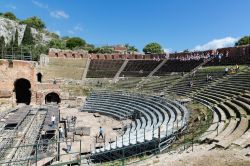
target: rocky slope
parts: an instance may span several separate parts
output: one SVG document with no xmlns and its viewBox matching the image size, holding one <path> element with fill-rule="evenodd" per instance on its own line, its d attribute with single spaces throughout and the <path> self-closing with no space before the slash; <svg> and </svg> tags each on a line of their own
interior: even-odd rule
<svg viewBox="0 0 250 166">
<path fill-rule="evenodd" d="M 9 43 L 11 41 L 12 37 L 14 38 L 16 30 L 18 30 L 18 35 L 19 33 L 18 39 L 18 43 L 20 44 L 22 40 L 23 36 L 26 26 L 27 25 L 20 24 L 16 21 L 11 20 L 1 17 L 0 18 L 0 36 L 3 36 L 5 39 L 5 43 Z M 47 31 L 42 32 L 35 30 L 37 29 L 31 28 L 33 36 L 37 42 L 38 40 L 40 44 L 45 44 L 49 42 L 53 37 L 52 37 L 50 32 L 45 32 Z"/>
</svg>

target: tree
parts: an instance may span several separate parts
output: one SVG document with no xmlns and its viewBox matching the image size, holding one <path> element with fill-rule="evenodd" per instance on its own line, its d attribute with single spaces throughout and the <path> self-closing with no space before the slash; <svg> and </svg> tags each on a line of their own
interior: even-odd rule
<svg viewBox="0 0 250 166">
<path fill-rule="evenodd" d="M 31 52 L 32 56 L 32 58 L 34 61 L 38 61 L 40 57 L 41 54 L 46 54 L 47 56 L 48 52 L 49 49 L 47 45 L 37 44 L 39 45 L 34 46 Z"/>
<path fill-rule="evenodd" d="M 14 40 L 13 35 L 10 41 L 9 46 L 12 47 L 14 46 Z"/>
<path fill-rule="evenodd" d="M 49 48 L 66 49 L 66 42 L 64 40 L 58 39 L 54 39 L 50 41 L 49 44 Z"/>
<path fill-rule="evenodd" d="M 73 38 L 68 38 L 70 39 L 66 40 L 66 47 L 70 49 L 72 49 L 76 47 L 84 47 L 86 44 L 85 40 L 82 39 L 78 37 L 71 37 Z"/>
<path fill-rule="evenodd" d="M 138 51 L 138 49 L 134 46 L 130 46 L 128 49 L 128 51 Z"/>
<path fill-rule="evenodd" d="M 17 48 L 18 46 L 18 38 L 19 34 L 18 36 L 18 30 L 16 28 L 15 36 L 14 40 L 13 47 Z"/>
<path fill-rule="evenodd" d="M 114 50 L 111 48 L 107 46 L 105 46 L 103 47 L 93 48 L 89 50 L 89 53 L 95 53 L 106 54 L 110 54 L 114 53 Z"/>
<path fill-rule="evenodd" d="M 0 48 L 1 52 L 2 50 L 5 46 L 5 39 L 2 35 L 0 38 Z"/>
<path fill-rule="evenodd" d="M 22 41 L 22 45 L 34 45 L 34 39 L 31 32 L 31 27 L 28 25 L 27 25 L 25 30 L 24 33 L 23 40 Z"/>
<path fill-rule="evenodd" d="M 235 46 L 239 46 L 246 45 L 250 44 L 250 36 L 246 36 L 242 37 L 242 38 L 238 40 L 239 41 L 235 43 Z"/>
<path fill-rule="evenodd" d="M 7 12 L 3 14 L 4 17 L 9 19 L 12 20 L 17 20 L 16 16 L 11 12 Z"/>
<path fill-rule="evenodd" d="M 151 43 L 147 44 L 143 49 L 143 52 L 146 54 L 160 54 L 164 53 L 164 52 L 160 44 L 156 43 Z"/>
<path fill-rule="evenodd" d="M 135 54 L 133 53 L 138 51 L 138 50 L 135 46 L 125 45 L 125 46 L 127 49 L 127 51 L 133 54 Z"/>
<path fill-rule="evenodd" d="M 27 19 L 20 22 L 21 24 L 25 24 L 28 25 L 33 28 L 40 30 L 46 28 L 45 23 L 39 18 L 35 16 L 28 18 Z"/>
</svg>

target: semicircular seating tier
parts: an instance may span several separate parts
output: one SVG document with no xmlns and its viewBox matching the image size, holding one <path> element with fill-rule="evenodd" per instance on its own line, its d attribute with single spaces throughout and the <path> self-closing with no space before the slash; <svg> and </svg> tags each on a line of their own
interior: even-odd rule
<svg viewBox="0 0 250 166">
<path fill-rule="evenodd" d="M 250 145 L 250 132 L 249 128 L 250 120 L 250 71 L 249 66 L 241 71 L 237 74 L 229 76 L 221 80 L 215 84 L 212 84 L 201 90 L 198 93 L 194 94 L 193 99 L 200 102 L 210 108 L 213 112 L 213 123 L 200 139 L 202 140 L 209 140 L 217 143 L 214 145 L 221 147 L 227 148 L 231 145 L 236 145 L 240 146 L 244 148 Z"/>
<path fill-rule="evenodd" d="M 138 94 L 124 93 L 121 91 L 110 92 L 106 91 L 94 91 L 90 96 L 81 111 L 86 111 L 94 113 L 98 113 L 112 117 L 121 120 L 126 119 L 130 119 L 133 121 L 125 127 L 124 132 L 121 137 L 111 143 L 108 143 L 99 149 L 94 149 L 92 152 L 92 157 L 96 160 L 104 158 L 99 156 L 108 153 L 119 153 L 123 149 L 134 149 L 136 145 L 137 149 L 145 148 L 144 150 L 156 148 L 156 149 L 160 148 L 157 146 L 168 146 L 170 142 L 175 139 L 174 133 L 182 131 L 186 126 L 189 115 L 189 113 L 185 107 L 175 101 L 171 101 L 158 97 Z M 136 150 L 132 153 L 138 153 Z"/>
</svg>

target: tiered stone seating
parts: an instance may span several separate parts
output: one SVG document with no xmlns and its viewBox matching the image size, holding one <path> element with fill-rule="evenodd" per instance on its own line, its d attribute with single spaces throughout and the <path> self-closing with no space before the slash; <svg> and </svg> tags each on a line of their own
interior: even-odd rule
<svg viewBox="0 0 250 166">
<path fill-rule="evenodd" d="M 135 88 L 137 84 L 141 81 L 142 81 L 142 78 L 140 77 L 123 77 L 125 78 L 120 78 L 119 80 L 115 85 L 115 87 L 123 89 Z"/>
<path fill-rule="evenodd" d="M 164 75 L 171 72 L 189 72 L 193 69 L 198 66 L 202 63 L 203 63 L 203 60 L 191 60 L 187 61 L 175 60 L 168 60 L 154 75 L 158 76 L 160 75 Z"/>
<path fill-rule="evenodd" d="M 146 60 L 129 60 L 128 64 L 126 66 L 122 72 L 121 72 L 120 76 L 131 77 L 144 77 L 150 74 L 150 72 L 154 70 L 162 61 Z"/>
<path fill-rule="evenodd" d="M 145 95 L 131 94 L 119 92 L 114 92 L 112 93 L 104 91 L 99 91 L 91 94 L 82 110 L 82 111 L 95 112 L 102 114 L 111 116 L 115 118 L 126 118 L 131 117 L 133 121 L 126 129 L 123 135 L 114 142 L 100 149 L 94 150 L 94 154 L 102 153 L 107 151 L 121 148 L 125 146 L 136 145 L 134 144 L 143 143 L 148 141 L 152 141 L 158 137 L 158 127 L 162 128 L 160 136 L 163 139 L 170 136 L 173 131 L 175 132 L 186 124 L 186 121 L 188 117 L 188 112 L 185 107 L 176 102 L 167 101 L 159 97 L 154 97 Z"/>
<path fill-rule="evenodd" d="M 87 78 L 113 78 L 118 71 L 122 65 L 124 61 L 125 60 L 100 60 L 95 59 L 91 60 L 87 75 Z"/>
<path fill-rule="evenodd" d="M 201 138 L 202 140 L 207 139 L 212 139 L 217 142 L 216 145 L 218 146 L 227 148 L 229 146 L 233 143 L 243 147 L 247 146 L 249 143 L 249 138 L 247 139 L 249 135 L 250 113 L 250 102 L 248 93 L 243 94 L 244 92 L 248 92 L 250 89 L 250 72 L 249 68 L 245 69 L 245 70 L 238 74 L 225 79 L 224 80 L 205 89 L 194 95 L 194 99 L 212 107 L 214 111 L 214 117 L 213 122 L 218 124 L 218 126 L 215 125 L 210 126 L 208 130 Z M 220 127 L 219 126 L 224 126 L 224 128 Z M 213 131 L 209 130 L 213 129 Z"/>
<path fill-rule="evenodd" d="M 223 69 L 220 68 L 212 70 L 208 68 L 204 68 L 206 69 L 201 69 L 196 72 L 194 76 L 191 73 L 190 76 L 185 77 L 176 83 L 173 87 L 166 89 L 166 92 L 171 92 L 181 96 L 191 95 L 191 92 L 195 92 L 195 91 L 205 87 L 216 81 L 220 80 L 223 76 L 223 73 L 224 75 Z M 207 81 L 206 79 L 207 75 L 211 76 L 212 77 L 212 81 Z M 189 84 L 191 80 L 193 82 L 193 86 L 191 88 Z"/>
<path fill-rule="evenodd" d="M 181 77 L 180 74 L 174 74 L 172 75 L 171 74 L 167 75 L 158 77 L 160 76 L 153 76 L 147 79 L 140 84 L 142 85 L 140 85 L 143 90 L 157 92 L 161 91 L 166 87 L 171 85 L 173 81 L 174 81 L 180 78 Z"/>
</svg>

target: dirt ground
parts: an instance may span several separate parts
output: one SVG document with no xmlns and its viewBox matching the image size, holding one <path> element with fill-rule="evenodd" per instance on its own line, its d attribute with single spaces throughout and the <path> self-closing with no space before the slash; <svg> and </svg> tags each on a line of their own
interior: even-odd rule
<svg viewBox="0 0 250 166">
<path fill-rule="evenodd" d="M 99 146 L 104 144 L 102 139 L 98 139 L 98 142 L 101 142 L 96 144 L 96 136 L 98 135 L 100 125 L 104 130 L 104 132 L 106 143 L 111 140 L 111 141 L 115 141 L 115 140 L 117 136 L 118 138 L 121 133 L 121 131 L 116 131 L 112 129 L 115 128 L 120 127 L 122 128 L 124 124 L 120 121 L 118 121 L 110 117 L 100 115 L 100 117 L 95 117 L 93 113 L 84 112 L 80 112 L 77 108 L 68 108 L 62 107 L 60 108 L 61 112 L 61 117 L 62 117 L 66 118 L 67 116 L 72 117 L 70 116 L 75 116 L 77 117 L 76 126 L 74 127 L 89 127 L 90 129 L 90 134 L 89 136 L 85 136 L 75 135 L 75 140 L 80 140 L 82 141 L 82 145 L 81 152 L 89 152 L 89 151 L 94 149 L 94 146 Z M 78 143 L 72 145 L 72 149 L 74 150 L 79 149 L 79 142 L 76 142 Z"/>
<path fill-rule="evenodd" d="M 250 148 L 242 150 L 238 149 L 233 149 L 221 150 L 217 149 L 211 150 L 197 150 L 193 152 L 187 152 L 189 151 L 184 152 L 181 154 L 162 154 L 145 160 L 138 163 L 132 164 L 130 165 L 137 166 L 249 166 L 250 164 L 250 156 L 245 155 L 247 151 L 250 151 Z"/>
</svg>

